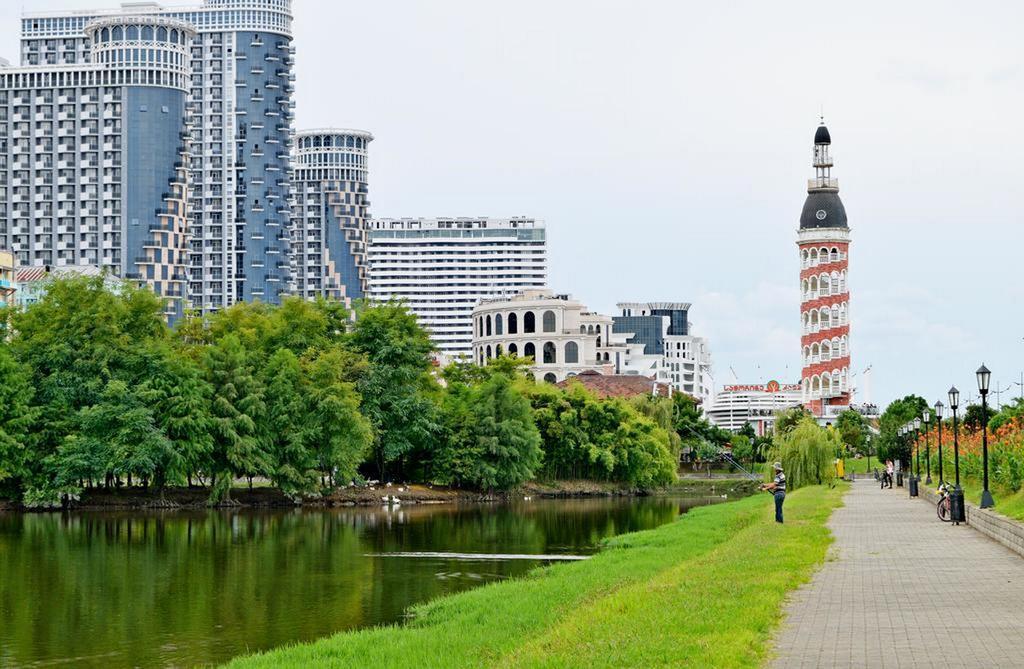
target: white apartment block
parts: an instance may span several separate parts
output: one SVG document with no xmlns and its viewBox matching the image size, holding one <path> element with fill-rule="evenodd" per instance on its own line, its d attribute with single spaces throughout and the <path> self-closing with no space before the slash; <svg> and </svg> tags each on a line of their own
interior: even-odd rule
<svg viewBox="0 0 1024 669">
<path fill-rule="evenodd" d="M 369 223 L 367 256 L 368 298 L 374 301 L 403 300 L 429 332 L 442 357 L 446 359 L 470 359 L 473 345 L 473 309 L 484 299 L 510 296 L 525 290 L 545 288 L 547 280 L 546 229 L 543 222 L 527 217 L 512 218 L 434 218 L 372 219 Z"/>
</svg>

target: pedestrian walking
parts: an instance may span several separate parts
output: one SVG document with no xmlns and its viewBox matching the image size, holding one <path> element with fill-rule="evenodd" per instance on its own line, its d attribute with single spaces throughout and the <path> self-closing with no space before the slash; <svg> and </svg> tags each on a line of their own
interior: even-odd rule
<svg viewBox="0 0 1024 669">
<path fill-rule="evenodd" d="M 893 480 L 895 471 L 895 468 L 892 460 L 886 460 L 885 473 L 882 480 L 882 488 L 884 489 L 887 483 L 890 490 L 893 486 Z"/>
<path fill-rule="evenodd" d="M 773 466 L 774 474 L 774 480 L 770 483 L 761 485 L 760 489 L 773 493 L 776 514 L 775 519 L 777 523 L 783 523 L 783 504 L 785 499 L 786 483 L 786 479 L 781 462 L 775 462 Z"/>
</svg>

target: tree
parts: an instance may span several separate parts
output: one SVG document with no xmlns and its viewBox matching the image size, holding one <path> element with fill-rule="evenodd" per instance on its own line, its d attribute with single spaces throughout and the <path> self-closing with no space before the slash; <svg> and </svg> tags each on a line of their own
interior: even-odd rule
<svg viewBox="0 0 1024 669">
<path fill-rule="evenodd" d="M 53 489 L 54 456 L 79 429 L 82 410 L 100 403 L 111 381 L 118 380 L 133 388 L 151 372 L 155 349 L 167 336 L 162 301 L 150 291 L 127 282 L 116 285 L 116 292 L 108 287 L 108 277 L 73 277 L 49 280 L 45 297 L 30 308 L 14 315 L 10 350 L 16 359 L 31 371 L 31 384 L 35 390 L 33 402 L 38 412 L 22 473 L 26 494 L 34 499 L 48 499 Z M 75 447 L 96 446 L 96 442 L 86 439 Z"/>
<path fill-rule="evenodd" d="M 533 421 L 529 402 L 513 388 L 511 380 L 503 374 L 495 374 L 480 386 L 473 394 L 473 413 L 472 439 L 468 445 L 476 457 L 470 468 L 472 480 L 480 488 L 492 490 L 506 490 L 529 480 L 540 466 L 542 457 L 541 438 Z"/>
<path fill-rule="evenodd" d="M 847 410 L 840 413 L 837 419 L 836 426 L 844 445 L 848 448 L 850 452 L 864 454 L 866 450 L 868 427 L 866 420 L 859 412 L 852 410 Z"/>
<path fill-rule="evenodd" d="M 317 478 L 315 454 L 308 448 L 306 431 L 309 421 L 303 385 L 303 373 L 298 357 L 288 348 L 279 348 L 270 358 L 262 374 L 266 397 L 265 419 L 261 431 L 263 443 L 270 457 L 270 477 L 276 486 L 287 494 L 295 494 L 313 488 Z"/>
<path fill-rule="evenodd" d="M 897 460 L 906 464 L 910 461 L 911 444 L 907 438 L 899 434 L 899 429 L 916 418 L 921 417 L 928 404 L 923 398 L 915 395 L 909 395 L 901 399 L 892 402 L 883 413 L 879 420 L 879 436 L 876 442 L 878 460 L 883 461 L 890 459 Z"/>
<path fill-rule="evenodd" d="M 804 417 L 791 429 L 777 436 L 775 448 L 771 456 L 783 464 L 788 488 L 793 489 L 807 485 L 831 483 L 835 475 L 834 461 L 841 447 L 838 430 L 822 429 L 811 417 Z"/>
<path fill-rule="evenodd" d="M 373 426 L 375 437 L 373 456 L 377 474 L 383 480 L 394 474 L 402 475 L 403 467 L 411 465 L 408 460 L 414 452 L 427 450 L 438 429 L 436 406 L 431 398 L 436 386 L 430 375 L 432 345 L 426 332 L 419 326 L 414 315 L 399 303 L 389 303 L 360 307 L 351 333 L 347 336 L 346 345 L 349 349 L 366 357 L 370 364 L 365 374 L 356 384 L 363 399 L 362 410 Z"/>
<path fill-rule="evenodd" d="M 202 376 L 199 367 L 178 351 L 166 350 L 160 366 L 150 379 L 145 382 L 145 393 L 152 405 L 157 425 L 170 442 L 178 458 L 175 472 L 159 468 L 154 475 L 154 483 L 160 491 L 167 482 L 180 482 L 181 476 L 190 487 L 193 477 L 211 473 L 213 444 L 213 419 L 210 413 L 212 387 Z"/>
<path fill-rule="evenodd" d="M 150 403 L 138 392 L 119 380 L 112 380 L 107 386 L 99 403 L 82 409 L 79 414 L 79 432 L 72 437 L 76 447 L 86 447 L 98 454 L 102 454 L 105 461 L 105 473 L 118 481 L 124 476 L 129 486 L 133 485 L 133 477 L 146 483 L 159 471 L 175 470 L 181 458 L 158 426 Z"/>
<path fill-rule="evenodd" d="M 778 412 L 775 417 L 774 430 L 777 435 L 784 435 L 797 427 L 805 418 L 812 418 L 811 413 L 802 406 L 796 406 Z"/>
<path fill-rule="evenodd" d="M 269 459 L 263 448 L 257 431 L 265 410 L 263 389 L 247 365 L 246 354 L 239 337 L 229 334 L 207 349 L 204 364 L 207 380 L 212 386 L 212 402 L 211 406 L 213 445 L 211 465 L 214 478 L 211 499 L 215 501 L 229 500 L 231 486 L 235 477 L 265 474 L 271 469 Z"/>
<path fill-rule="evenodd" d="M 316 460 L 319 471 L 330 478 L 331 482 L 349 480 L 356 475 L 357 469 L 368 453 L 373 443 L 373 425 L 360 412 L 360 398 L 354 384 L 349 379 L 349 371 L 366 363 L 361 357 L 335 347 L 306 363 L 308 380 L 306 392 L 307 406 L 304 432 L 307 448 Z"/>
<path fill-rule="evenodd" d="M 7 346 L 0 341 L 0 496 L 7 494 L 19 496 L 25 478 L 28 474 L 29 441 L 37 411 L 31 406 L 34 392 L 31 382 L 31 370 L 15 360 Z"/>
<path fill-rule="evenodd" d="M 982 429 L 983 421 L 983 412 L 981 404 L 972 404 L 967 406 L 964 414 L 963 423 L 965 429 L 972 433 L 976 433 Z M 990 422 L 996 415 L 996 411 L 990 406 L 986 405 L 985 412 Z"/>
</svg>

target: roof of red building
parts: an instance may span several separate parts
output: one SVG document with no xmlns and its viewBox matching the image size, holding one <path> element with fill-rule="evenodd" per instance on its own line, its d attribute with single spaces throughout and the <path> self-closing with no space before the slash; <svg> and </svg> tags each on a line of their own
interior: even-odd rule
<svg viewBox="0 0 1024 669">
<path fill-rule="evenodd" d="M 642 395 L 651 395 L 655 387 L 658 395 L 667 397 L 671 395 L 671 388 L 668 384 L 656 382 L 652 379 L 638 375 L 604 375 L 596 371 L 588 370 L 555 385 L 565 388 L 574 383 L 580 383 L 598 397 L 602 398 L 613 397 L 632 397 Z"/>
</svg>

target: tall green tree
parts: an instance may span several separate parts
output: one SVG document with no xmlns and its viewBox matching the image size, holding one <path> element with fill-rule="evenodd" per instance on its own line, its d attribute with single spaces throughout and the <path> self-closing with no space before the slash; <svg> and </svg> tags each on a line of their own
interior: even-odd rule
<svg viewBox="0 0 1024 669">
<path fill-rule="evenodd" d="M 507 490 L 531 479 L 540 466 L 542 457 L 541 438 L 533 421 L 529 401 L 516 391 L 508 377 L 502 374 L 495 374 L 480 386 L 473 395 L 473 438 L 468 447 L 477 454 L 472 466 L 472 477 L 476 485 L 483 489 L 498 490 Z"/>
<path fill-rule="evenodd" d="M 165 349 L 161 361 L 151 378 L 144 382 L 144 392 L 152 405 L 157 425 L 170 442 L 178 458 L 174 463 L 174 469 L 158 468 L 154 476 L 154 485 L 161 490 L 165 484 L 184 482 L 191 486 L 195 478 L 209 474 L 212 468 L 213 436 L 213 419 L 210 412 L 213 387 L 202 376 L 199 366 L 176 350 Z"/>
<path fill-rule="evenodd" d="M 355 323 L 346 343 L 349 349 L 366 357 L 370 364 L 366 373 L 358 382 L 358 389 L 363 399 L 362 410 L 373 426 L 375 435 L 373 458 L 376 474 L 383 480 L 402 475 L 412 455 L 428 451 L 431 439 L 438 433 L 437 411 L 433 398 L 436 392 L 436 384 L 430 376 L 432 345 L 427 334 L 418 324 L 415 317 L 400 303 L 391 302 L 372 306 L 363 306 L 358 310 Z"/>
<path fill-rule="evenodd" d="M 47 497 L 53 488 L 51 458 L 79 428 L 80 411 L 101 402 L 111 380 L 120 380 L 130 387 L 137 384 L 152 371 L 153 348 L 168 337 L 161 300 L 150 291 L 125 282 L 111 290 L 106 277 L 75 277 L 50 280 L 44 297 L 29 309 L 14 316 L 10 349 L 16 359 L 32 371 L 31 383 L 35 390 L 33 403 L 38 410 L 25 469 L 26 492 L 36 489 L 42 493 L 31 497 Z M 99 447 L 97 442 L 86 440 L 79 445 Z"/>
<path fill-rule="evenodd" d="M 230 492 L 234 479 L 242 476 L 251 477 L 270 473 L 270 460 L 262 445 L 258 429 L 265 411 L 263 388 L 248 365 L 246 353 L 239 338 L 233 334 L 228 334 L 206 350 L 204 366 L 207 380 L 212 385 L 212 424 L 213 446 L 211 464 L 214 483 L 211 497 L 213 501 L 224 501 L 230 499 Z"/>
<path fill-rule="evenodd" d="M 888 459 L 899 460 L 905 465 L 909 463 L 911 448 L 909 440 L 899 434 L 900 428 L 909 422 L 921 417 L 928 404 L 923 398 L 915 395 L 909 395 L 889 404 L 879 419 L 879 436 L 876 442 L 878 460 L 883 461 Z"/>
<path fill-rule="evenodd" d="M 306 400 L 303 395 L 303 374 L 298 357 L 288 348 L 279 348 L 270 358 L 262 373 L 266 397 L 265 422 L 261 425 L 265 448 L 269 453 L 271 462 L 270 477 L 274 484 L 287 494 L 294 494 L 314 487 L 316 480 L 316 458 L 307 445 L 306 431 L 308 423 Z"/>
<path fill-rule="evenodd" d="M 836 428 L 839 432 L 843 443 L 851 453 L 865 454 L 869 426 L 863 415 L 853 409 L 840 412 L 836 422 Z"/>
<path fill-rule="evenodd" d="M 307 362 L 308 389 L 306 393 L 308 403 L 304 433 L 308 450 L 315 458 L 319 472 L 331 484 L 351 480 L 369 452 L 374 440 L 373 424 L 360 412 L 360 396 L 351 380 L 352 370 L 361 368 L 366 364 L 362 358 L 335 346 Z"/>
<path fill-rule="evenodd" d="M 0 496 L 20 496 L 22 485 L 29 472 L 30 441 L 37 412 L 32 405 L 34 390 L 31 383 L 31 369 L 15 360 L 6 344 L 0 341 Z"/>
</svg>

